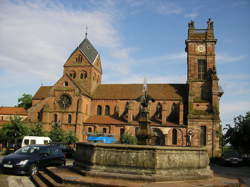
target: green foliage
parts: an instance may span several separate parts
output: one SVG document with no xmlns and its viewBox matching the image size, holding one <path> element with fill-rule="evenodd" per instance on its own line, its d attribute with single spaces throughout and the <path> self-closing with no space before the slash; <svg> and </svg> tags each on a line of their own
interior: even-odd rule
<svg viewBox="0 0 250 187">
<path fill-rule="evenodd" d="M 0 139 L 3 142 L 9 142 L 13 143 L 16 142 L 21 141 L 24 136 L 28 135 L 29 131 L 29 130 L 25 124 L 23 123 L 21 118 L 17 116 L 14 116 L 14 118 L 10 118 L 10 122 L 7 123 L 0 131 L 1 138 Z"/>
<path fill-rule="evenodd" d="M 35 125 L 30 131 L 29 135 L 32 136 L 46 136 L 46 133 L 43 131 L 42 124 L 41 122 L 37 122 Z"/>
<path fill-rule="evenodd" d="M 62 142 L 70 144 L 77 142 L 77 138 L 74 136 L 72 131 L 66 132 L 61 128 L 59 123 L 55 122 L 52 126 L 52 130 L 48 133 L 48 136 L 51 138 L 52 142 Z"/>
<path fill-rule="evenodd" d="M 234 148 L 243 152 L 250 152 L 250 112 L 247 112 L 245 116 L 240 115 L 235 118 L 234 119 L 234 127 L 233 127 L 229 124 L 225 125 L 227 126 L 227 131 L 224 136 L 224 145 L 227 145 L 225 144 L 230 143 L 233 147 Z"/>
<path fill-rule="evenodd" d="M 65 131 L 64 133 L 63 129 L 61 129 L 59 123 L 55 122 L 52 126 L 52 129 L 49 133 L 49 137 L 51 138 L 52 142 L 63 142 L 64 138 Z"/>
<path fill-rule="evenodd" d="M 121 143 L 124 144 L 137 144 L 137 138 L 134 136 L 126 132 L 127 133 L 124 133 L 121 137 Z"/>
<path fill-rule="evenodd" d="M 18 99 L 18 107 L 22 107 L 26 109 L 30 108 L 32 105 L 32 95 L 28 94 L 25 94 L 25 93 L 19 98 Z"/>
<path fill-rule="evenodd" d="M 65 133 L 64 142 L 68 144 L 72 144 L 77 142 L 78 140 L 76 136 L 74 135 L 72 131 L 67 132 Z"/>
</svg>

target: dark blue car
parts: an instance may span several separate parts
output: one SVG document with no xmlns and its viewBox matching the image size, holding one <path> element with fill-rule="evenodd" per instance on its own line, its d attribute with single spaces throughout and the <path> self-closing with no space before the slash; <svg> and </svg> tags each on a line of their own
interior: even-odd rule
<svg viewBox="0 0 250 187">
<path fill-rule="evenodd" d="M 19 149 L 15 152 L 4 157 L 2 161 L 2 166 L 3 172 L 9 173 L 33 175 L 37 173 L 38 169 L 41 168 L 48 166 L 57 165 L 65 165 L 65 157 L 61 150 L 58 146 L 48 145 L 31 145 Z"/>
</svg>

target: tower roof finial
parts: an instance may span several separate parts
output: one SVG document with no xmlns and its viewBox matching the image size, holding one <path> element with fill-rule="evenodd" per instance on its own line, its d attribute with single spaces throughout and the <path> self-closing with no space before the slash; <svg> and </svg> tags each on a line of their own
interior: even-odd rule
<svg viewBox="0 0 250 187">
<path fill-rule="evenodd" d="M 85 38 L 87 38 L 88 32 L 88 26 L 86 24 L 85 31 Z"/>
</svg>

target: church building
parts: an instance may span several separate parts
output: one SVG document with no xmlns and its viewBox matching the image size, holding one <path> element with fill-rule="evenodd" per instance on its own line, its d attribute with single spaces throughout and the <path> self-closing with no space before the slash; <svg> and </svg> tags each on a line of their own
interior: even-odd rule
<svg viewBox="0 0 250 187">
<path fill-rule="evenodd" d="M 73 131 L 77 137 L 79 141 L 87 141 L 88 135 L 95 133 L 112 134 L 118 142 L 124 132 L 134 135 L 139 125 L 138 119 L 140 112 L 140 105 L 135 99 L 142 95 L 143 84 L 102 84 L 102 76 L 103 72 L 100 54 L 86 37 L 69 57 L 64 64 L 64 71 L 62 77 L 52 86 L 41 86 L 33 97 L 32 106 L 28 112 L 28 117 L 31 122 L 42 122 L 45 130 L 50 130 L 55 123 L 59 124 L 61 128 L 67 131 Z M 220 156 L 219 134 L 220 128 L 219 105 L 219 100 L 223 93 L 219 85 L 219 80 L 216 72 L 215 49 L 216 41 L 214 34 L 213 23 L 209 18 L 206 29 L 196 29 L 193 20 L 188 25 L 188 35 L 185 42 L 186 46 L 187 60 L 187 82 L 184 84 L 147 84 L 148 94 L 156 101 L 149 104 L 149 112 L 152 130 L 154 133 L 154 145 L 169 146 L 206 146 L 210 157 Z"/>
</svg>

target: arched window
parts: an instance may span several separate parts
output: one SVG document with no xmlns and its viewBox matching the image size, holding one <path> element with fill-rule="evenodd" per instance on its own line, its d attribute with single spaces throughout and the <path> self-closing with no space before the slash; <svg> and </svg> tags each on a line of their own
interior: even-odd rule
<svg viewBox="0 0 250 187">
<path fill-rule="evenodd" d="M 177 130 L 175 129 L 173 129 L 172 134 L 172 144 L 175 145 L 177 144 Z"/>
<path fill-rule="evenodd" d="M 69 74 L 71 78 L 75 79 L 76 77 L 76 72 L 75 71 L 71 71 Z"/>
<path fill-rule="evenodd" d="M 103 128 L 103 133 L 107 133 L 107 128 Z"/>
<path fill-rule="evenodd" d="M 92 128 L 90 126 L 88 129 L 88 133 L 92 133 Z"/>
<path fill-rule="evenodd" d="M 68 86 L 68 82 L 66 80 L 64 83 L 64 87 L 67 87 Z"/>
<path fill-rule="evenodd" d="M 85 71 L 81 72 L 80 77 L 80 79 L 86 79 L 87 77 L 87 73 L 88 72 Z"/>
<path fill-rule="evenodd" d="M 68 116 L 68 123 L 71 123 L 72 121 L 72 115 L 70 113 Z"/>
<path fill-rule="evenodd" d="M 120 128 L 120 139 L 121 141 L 123 134 L 124 136 L 125 130 L 124 128 Z"/>
<path fill-rule="evenodd" d="M 105 107 L 105 115 L 110 115 L 110 108 L 107 104 Z"/>
<path fill-rule="evenodd" d="M 38 113 L 38 121 L 42 121 L 43 117 L 43 107 Z"/>
<path fill-rule="evenodd" d="M 206 67 L 207 65 L 206 60 L 200 59 L 198 61 L 198 79 L 201 80 L 205 80 L 207 68 Z"/>
<path fill-rule="evenodd" d="M 102 115 L 102 108 L 99 104 L 97 107 L 97 115 Z"/>
<path fill-rule="evenodd" d="M 57 118 L 58 118 L 56 113 L 55 115 L 54 113 L 54 122 L 57 122 Z"/>
<path fill-rule="evenodd" d="M 156 118 L 160 119 L 162 116 L 162 107 L 161 103 L 158 103 L 156 107 Z"/>
<path fill-rule="evenodd" d="M 76 59 L 76 62 L 82 62 L 82 56 L 80 55 L 78 55 Z"/>
<path fill-rule="evenodd" d="M 201 126 L 200 129 L 200 144 L 201 146 L 205 146 L 206 144 L 206 126 Z"/>
</svg>

